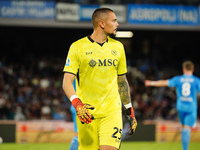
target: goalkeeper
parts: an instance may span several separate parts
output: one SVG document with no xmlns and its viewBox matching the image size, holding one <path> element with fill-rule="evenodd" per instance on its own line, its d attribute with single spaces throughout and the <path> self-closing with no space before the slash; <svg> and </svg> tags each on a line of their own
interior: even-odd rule
<svg viewBox="0 0 200 150">
<path fill-rule="evenodd" d="M 110 33 L 115 35 L 118 26 L 117 19 L 113 10 L 106 8 L 97 8 L 92 15 L 93 33 L 89 36 L 83 38 L 71 44 L 66 60 L 66 63 L 63 70 L 64 74 L 63 81 L 63 89 L 66 94 L 72 103 L 72 104 L 76 110 L 77 118 L 79 150 L 116 150 L 120 148 L 121 138 L 123 126 L 122 123 L 122 101 L 126 108 L 127 116 L 130 123 L 130 130 L 128 131 L 128 135 L 132 135 L 136 128 L 137 124 L 135 117 L 133 108 L 131 104 L 130 89 L 126 77 L 127 68 L 126 65 L 126 58 L 124 48 L 121 42 L 115 40 L 109 37 Z M 78 86 L 75 93 L 73 83 L 75 76 L 78 80 Z"/>
</svg>

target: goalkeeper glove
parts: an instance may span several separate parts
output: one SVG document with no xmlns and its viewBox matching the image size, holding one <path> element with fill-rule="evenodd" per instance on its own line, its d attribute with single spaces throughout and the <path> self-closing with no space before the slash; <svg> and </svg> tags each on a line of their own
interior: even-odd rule
<svg viewBox="0 0 200 150">
<path fill-rule="evenodd" d="M 76 110 L 76 113 L 79 119 L 83 124 L 86 123 L 86 124 L 91 123 L 94 118 L 92 114 L 90 113 L 88 109 L 89 109 L 93 110 L 94 108 L 93 106 L 86 104 L 82 103 L 82 102 L 79 98 L 75 98 L 72 100 L 72 104 Z"/>
<path fill-rule="evenodd" d="M 129 107 L 131 108 L 126 109 L 126 112 L 128 120 L 130 124 L 130 128 L 128 132 L 127 133 L 128 135 L 132 135 L 134 133 L 137 126 L 137 122 L 135 117 L 133 107 Z"/>
</svg>

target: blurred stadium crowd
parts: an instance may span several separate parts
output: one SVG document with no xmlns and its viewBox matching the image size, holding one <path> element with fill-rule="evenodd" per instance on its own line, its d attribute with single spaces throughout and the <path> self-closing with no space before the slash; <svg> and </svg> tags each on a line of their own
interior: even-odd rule
<svg viewBox="0 0 200 150">
<path fill-rule="evenodd" d="M 59 58 L 46 58 L 41 59 L 31 58 L 27 61 L 25 59 L 24 63 L 17 63 L 7 62 L 6 58 L 0 59 L 0 119 L 13 119 L 17 120 L 34 119 L 62 119 L 71 120 L 70 112 L 70 103 L 63 92 L 61 87 L 62 77 L 62 68 L 60 64 Z"/>
<path fill-rule="evenodd" d="M 57 120 L 62 119 L 68 121 L 72 121 L 70 110 L 70 103 L 62 89 L 62 78 L 63 76 L 62 71 L 65 60 L 63 57 L 36 57 L 32 56 L 27 58 L 20 63 L 9 61 L 4 57 L 0 59 L 0 120 L 28 120 L 43 119 L 48 120 L 52 119 Z M 176 99 L 176 95 L 173 88 L 161 88 L 145 87 L 143 81 L 145 78 L 152 79 L 158 79 L 161 74 L 156 64 L 149 61 L 141 61 L 140 59 L 135 67 L 129 65 L 128 68 L 127 78 L 128 78 L 131 90 L 132 101 L 138 122 L 146 119 L 153 120 L 177 120 L 177 115 L 175 107 Z"/>
</svg>

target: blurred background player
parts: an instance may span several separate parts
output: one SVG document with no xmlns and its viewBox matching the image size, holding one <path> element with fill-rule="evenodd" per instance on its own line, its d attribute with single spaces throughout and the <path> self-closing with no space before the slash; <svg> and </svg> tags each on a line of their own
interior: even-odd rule
<svg viewBox="0 0 200 150">
<path fill-rule="evenodd" d="M 74 130 L 75 134 L 70 144 L 70 150 L 78 150 L 78 132 L 76 120 L 76 111 L 74 107 L 73 106 L 72 104 L 70 108 L 72 115 L 72 117 L 74 125 Z M 74 80 L 73 85 L 76 92 L 76 80 Z"/>
<path fill-rule="evenodd" d="M 200 79 L 197 77 L 193 75 L 194 70 L 194 66 L 193 62 L 189 61 L 185 61 L 184 63 L 183 61 L 182 67 L 183 75 L 176 76 L 170 79 L 166 80 L 150 81 L 152 80 L 145 80 L 145 86 L 151 86 L 160 87 L 167 86 L 172 87 L 176 87 L 176 92 L 177 96 L 176 107 L 178 112 L 179 120 L 182 125 L 181 138 L 183 150 L 188 150 L 190 139 L 191 128 L 194 126 L 197 119 L 197 92 L 200 92 Z"/>
<path fill-rule="evenodd" d="M 70 47 L 64 68 L 63 89 L 75 108 L 77 116 L 80 121 L 77 122 L 78 130 L 78 134 L 79 150 L 97 149 L 104 150 L 116 150 L 120 148 L 122 129 L 122 108 L 121 101 L 122 101 L 126 109 L 128 119 L 130 123 L 130 130 L 128 131 L 128 135 L 132 135 L 136 128 L 137 124 L 135 117 L 133 108 L 131 103 L 130 90 L 126 76 L 127 70 L 125 52 L 122 43 L 109 37 L 110 34 L 116 34 L 117 28 L 118 26 L 117 19 L 113 10 L 106 8 L 97 8 L 92 15 L 92 21 L 94 29 L 92 35 L 83 38 L 73 43 Z M 79 86 L 76 92 L 73 86 L 73 82 L 76 76 L 80 77 L 78 81 Z"/>
</svg>

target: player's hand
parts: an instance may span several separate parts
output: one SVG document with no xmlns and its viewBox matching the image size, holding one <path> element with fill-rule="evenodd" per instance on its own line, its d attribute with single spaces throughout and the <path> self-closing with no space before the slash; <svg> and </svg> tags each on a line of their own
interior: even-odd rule
<svg viewBox="0 0 200 150">
<path fill-rule="evenodd" d="M 85 124 L 83 123 L 89 124 L 87 123 L 91 123 L 94 118 L 92 114 L 90 113 L 88 109 L 89 109 L 93 110 L 94 108 L 93 106 L 86 104 L 82 103 L 82 101 L 78 98 L 76 98 L 72 100 L 72 104 L 75 108 L 76 110 L 76 114 L 81 122 L 81 123 Z"/>
<path fill-rule="evenodd" d="M 126 112 L 128 120 L 130 124 L 130 128 L 127 133 L 128 135 L 132 135 L 134 133 L 137 126 L 137 122 L 135 117 L 133 107 L 131 107 L 127 109 L 126 108 Z"/>
</svg>

